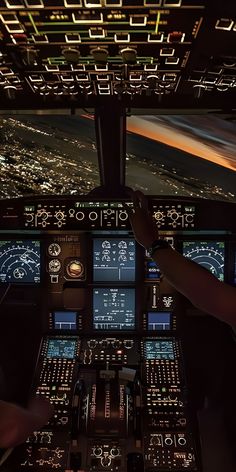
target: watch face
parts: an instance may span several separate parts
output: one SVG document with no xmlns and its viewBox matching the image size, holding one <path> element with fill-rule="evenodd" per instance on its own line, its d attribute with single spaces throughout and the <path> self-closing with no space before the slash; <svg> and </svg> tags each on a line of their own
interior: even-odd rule
<svg viewBox="0 0 236 472">
<path fill-rule="evenodd" d="M 153 254 L 156 250 L 163 248 L 167 248 L 169 247 L 169 243 L 165 240 L 164 239 L 160 239 L 155 241 L 154 242 L 151 247 L 149 251 L 151 258 Z"/>
</svg>

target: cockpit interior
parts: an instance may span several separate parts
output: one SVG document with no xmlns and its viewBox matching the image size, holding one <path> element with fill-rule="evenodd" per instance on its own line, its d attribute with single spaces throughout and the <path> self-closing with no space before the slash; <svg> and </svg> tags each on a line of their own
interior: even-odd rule
<svg viewBox="0 0 236 472">
<path fill-rule="evenodd" d="M 234 327 L 199 309 L 172 287 L 149 252 L 135 240 L 129 216 L 135 207 L 129 190 L 139 190 L 146 195 L 149 212 L 160 236 L 176 251 L 211 272 L 220 282 L 236 287 L 236 107 L 236 19 L 234 2 L 216 0 L 0 0 L 0 391 L 0 400 L 26 407 L 31 397 L 42 396 L 51 402 L 55 411 L 48 423 L 36 430 L 21 444 L 0 456 L 0 472 L 235 472 L 236 388 L 234 370 L 236 351 Z"/>
</svg>

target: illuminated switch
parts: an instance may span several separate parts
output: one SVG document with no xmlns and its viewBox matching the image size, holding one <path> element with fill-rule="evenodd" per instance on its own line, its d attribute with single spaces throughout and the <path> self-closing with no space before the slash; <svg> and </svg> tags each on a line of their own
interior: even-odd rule
<svg viewBox="0 0 236 472">
<path fill-rule="evenodd" d="M 85 7 L 91 8 L 94 7 L 102 7 L 102 0 L 84 0 L 85 4 Z"/>
<path fill-rule="evenodd" d="M 114 39 L 115 43 L 129 43 L 130 41 L 130 34 L 125 32 L 119 32 L 114 35 Z"/>
<path fill-rule="evenodd" d="M 177 65 L 179 63 L 179 59 L 180 58 L 176 57 L 172 56 L 174 57 L 167 57 L 165 60 L 165 64 L 170 65 Z"/>
<path fill-rule="evenodd" d="M 26 7 L 29 8 L 44 8 L 44 4 L 43 0 L 25 0 Z"/>
<path fill-rule="evenodd" d="M 130 81 L 142 81 L 143 77 L 142 74 L 136 73 L 130 73 L 129 78 Z"/>
<path fill-rule="evenodd" d="M 104 29 L 100 27 L 96 28 L 97 27 L 93 27 L 89 29 L 89 36 L 91 39 L 98 38 L 98 39 L 105 38 L 105 31 Z"/>
<path fill-rule="evenodd" d="M 100 95 L 110 95 L 111 91 L 110 88 L 110 84 L 98 84 L 98 91 Z"/>
<path fill-rule="evenodd" d="M 46 64 L 45 67 L 46 71 L 49 72 L 57 72 L 59 71 L 59 67 L 58 65 Z"/>
<path fill-rule="evenodd" d="M 160 56 L 174 56 L 175 50 L 176 49 L 170 48 L 162 48 L 160 51 Z"/>
<path fill-rule="evenodd" d="M 24 5 L 23 0 L 5 0 L 5 1 L 7 8 L 24 8 Z"/>
<path fill-rule="evenodd" d="M 130 18 L 130 26 L 146 26 L 147 22 L 147 16 L 145 15 L 131 15 Z"/>
<path fill-rule="evenodd" d="M 98 75 L 97 73 L 96 78 L 96 80 L 99 81 L 107 81 L 105 82 L 109 81 L 109 77 L 110 79 L 109 75 L 102 74 Z"/>
<path fill-rule="evenodd" d="M 12 13 L 2 13 L 0 16 L 0 18 L 4 24 L 19 24 L 19 21 L 17 15 Z"/>
<path fill-rule="evenodd" d="M 144 67 L 144 71 L 150 72 L 154 72 L 157 71 L 158 67 L 158 64 L 145 64 Z"/>
<path fill-rule="evenodd" d="M 218 78 L 214 75 L 215 76 L 212 76 L 208 74 L 205 78 L 204 77 L 203 83 L 206 84 L 214 85 L 216 83 L 217 79 Z"/>
<path fill-rule="evenodd" d="M 167 42 L 174 43 L 176 43 L 183 42 L 185 38 L 185 33 L 180 32 L 176 31 L 172 31 L 174 32 L 169 33 L 167 38 Z"/>
<path fill-rule="evenodd" d="M 97 64 L 94 65 L 95 71 L 100 72 L 104 72 L 108 71 L 108 65 L 105 63 L 102 64 L 101 62 L 100 65 L 98 61 L 97 60 Z"/>
<path fill-rule="evenodd" d="M 223 30 L 227 30 L 229 31 L 233 27 L 234 21 L 232 19 L 220 18 L 222 19 L 218 19 L 215 26 L 215 29 Z"/>
<path fill-rule="evenodd" d="M 74 80 L 73 76 L 68 74 L 65 74 L 60 76 L 62 82 L 70 83 L 74 81 Z"/>
<path fill-rule="evenodd" d="M 88 11 L 82 10 L 84 11 L 73 12 L 72 15 L 73 22 L 77 24 L 92 24 L 103 23 L 103 14 L 95 11 L 94 10 L 92 11 L 86 10 Z"/>
<path fill-rule="evenodd" d="M 180 7 L 182 3 L 182 0 L 163 0 L 163 6 L 170 7 Z"/>
<path fill-rule="evenodd" d="M 160 6 L 161 4 L 161 0 L 144 0 L 144 6 Z"/>
<path fill-rule="evenodd" d="M 34 34 L 33 33 L 32 38 L 35 43 L 39 43 L 41 44 L 50 42 L 48 40 L 48 39 L 47 35 L 43 34 L 41 35 L 37 34 Z"/>
<path fill-rule="evenodd" d="M 16 33 L 24 33 L 24 29 L 22 25 L 18 22 L 16 25 L 16 23 L 12 24 L 6 24 L 5 22 L 5 26 L 8 32 L 11 33 L 15 34 Z"/>
<path fill-rule="evenodd" d="M 59 282 L 59 275 L 54 275 L 50 274 L 50 279 L 51 283 L 55 283 L 54 284 Z"/>
<path fill-rule="evenodd" d="M 65 34 L 65 41 L 68 43 L 81 43 L 81 39 L 80 34 L 76 33 L 67 33 L 69 34 Z"/>
<path fill-rule="evenodd" d="M 85 82 L 89 81 L 89 77 L 87 73 L 83 73 L 79 75 L 76 75 L 76 81 L 79 82 Z"/>
<path fill-rule="evenodd" d="M 81 7 L 82 5 L 82 0 L 64 0 L 64 5 L 66 8 Z"/>
<path fill-rule="evenodd" d="M 105 0 L 105 6 L 108 7 L 121 7 L 122 5 L 122 0 Z"/>
<path fill-rule="evenodd" d="M 158 33 L 154 33 L 148 34 L 148 42 L 163 42 L 164 38 L 164 34 L 160 32 Z"/>
</svg>

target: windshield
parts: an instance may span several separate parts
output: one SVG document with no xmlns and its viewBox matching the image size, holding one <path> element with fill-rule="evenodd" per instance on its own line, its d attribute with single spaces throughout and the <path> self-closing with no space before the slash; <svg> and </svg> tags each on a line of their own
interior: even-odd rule
<svg viewBox="0 0 236 472">
<path fill-rule="evenodd" d="M 220 115 L 153 115 L 145 116 L 137 115 L 127 118 L 126 163 L 126 185 L 143 191 L 148 194 L 186 196 L 236 201 L 236 142 L 235 137 L 236 125 L 232 117 Z M 1 175 L 0 198 L 18 197 L 31 194 L 72 195 L 87 194 L 100 184 L 94 116 L 86 113 L 82 116 L 52 115 L 47 116 L 33 115 L 5 116 L 0 118 L 0 167 Z"/>
<path fill-rule="evenodd" d="M 0 157 L 1 183 L 0 194 L 1 198 L 17 197 L 29 194 L 51 194 L 55 195 L 70 194 L 86 194 L 100 183 L 96 145 L 94 122 L 88 115 L 84 117 L 58 116 L 52 115 L 48 116 L 31 115 L 27 116 L 0 117 Z"/>
<path fill-rule="evenodd" d="M 126 184 L 150 194 L 156 194 L 187 196 L 236 201 L 236 125 L 232 117 L 208 115 L 159 115 L 157 116 L 133 116 L 127 119 L 127 163 Z"/>
</svg>

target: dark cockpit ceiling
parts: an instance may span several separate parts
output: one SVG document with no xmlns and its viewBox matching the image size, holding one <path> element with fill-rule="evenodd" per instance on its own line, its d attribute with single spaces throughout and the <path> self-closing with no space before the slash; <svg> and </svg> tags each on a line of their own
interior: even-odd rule
<svg viewBox="0 0 236 472">
<path fill-rule="evenodd" d="M 212 0 L 0 0 L 0 112 L 16 110 L 71 110 L 74 114 L 84 107 L 96 108 L 102 104 L 118 102 L 120 106 L 136 111 L 146 108 L 161 112 L 178 110 L 223 111 L 232 112 L 235 106 L 236 66 L 235 41 L 236 29 L 234 1 Z"/>
</svg>

